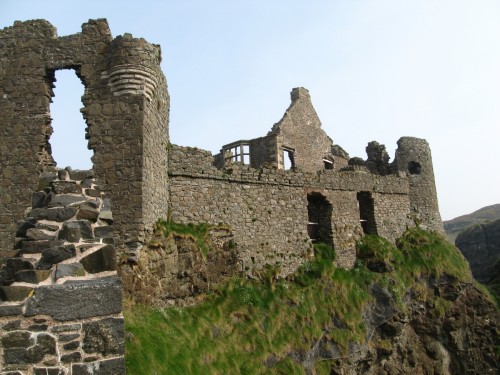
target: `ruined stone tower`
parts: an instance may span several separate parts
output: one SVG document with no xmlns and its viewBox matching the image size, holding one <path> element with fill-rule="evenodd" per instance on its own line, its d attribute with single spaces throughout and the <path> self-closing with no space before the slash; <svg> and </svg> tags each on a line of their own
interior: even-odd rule
<svg viewBox="0 0 500 375">
<path fill-rule="evenodd" d="M 135 261 L 147 235 L 158 218 L 166 215 L 168 203 L 167 163 L 169 99 L 165 78 L 160 68 L 161 48 L 127 34 L 113 39 L 105 19 L 85 22 L 81 33 L 57 38 L 55 27 L 43 20 L 19 22 L 0 31 L 0 277 L 0 337 L 0 368 L 22 374 L 45 373 L 71 374 L 82 373 L 125 374 L 121 283 L 117 273 L 117 262 Z M 85 86 L 82 113 L 87 125 L 88 147 L 94 151 L 92 171 L 55 171 L 50 144 L 51 127 L 50 106 L 56 71 L 60 69 L 73 69 Z"/>
<path fill-rule="evenodd" d="M 82 33 L 58 38 L 54 27 L 46 21 L 16 22 L 14 26 L 2 30 L 0 38 L 0 63 L 0 112 L 1 152 L 0 193 L 2 197 L 2 210 L 0 214 L 0 251 L 9 251 L 13 248 L 17 221 L 22 219 L 25 208 L 30 205 L 31 193 L 37 187 L 39 174 L 54 163 L 51 154 L 49 139 L 51 132 L 50 106 L 55 69 L 73 69 L 81 79 L 85 89 L 82 112 L 87 124 L 88 146 L 95 152 L 92 160 L 96 177 L 102 189 L 111 199 L 114 218 L 115 241 L 118 246 L 127 245 L 127 251 L 133 252 L 144 238 L 144 233 L 159 216 L 164 216 L 168 203 L 166 166 L 167 158 L 169 98 L 164 77 L 159 65 L 161 58 L 160 47 L 127 34 L 113 39 L 105 20 L 90 21 L 82 26 Z"/>
<path fill-rule="evenodd" d="M 403 172 L 408 176 L 409 184 L 409 196 L 411 213 L 425 229 L 437 231 L 444 234 L 444 229 L 439 211 L 430 146 L 426 140 L 412 137 L 401 137 L 397 143 L 398 146 L 393 164 L 398 172 Z"/>
</svg>

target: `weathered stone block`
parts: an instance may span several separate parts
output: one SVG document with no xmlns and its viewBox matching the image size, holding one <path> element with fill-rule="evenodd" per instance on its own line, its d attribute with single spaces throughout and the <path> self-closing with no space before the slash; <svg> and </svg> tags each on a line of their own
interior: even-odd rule
<svg viewBox="0 0 500 375">
<path fill-rule="evenodd" d="M 53 233 L 47 233 L 40 229 L 35 228 L 31 228 L 26 231 L 26 237 L 29 239 L 37 241 L 38 240 L 51 240 L 55 239 L 55 234 Z"/>
<path fill-rule="evenodd" d="M 23 304 L 15 305 L 4 305 L 0 304 L 0 317 L 12 316 L 21 315 L 22 313 L 23 308 Z"/>
<path fill-rule="evenodd" d="M 100 197 L 102 192 L 96 189 L 88 188 L 86 189 L 85 190 L 85 194 L 91 197 Z"/>
<path fill-rule="evenodd" d="M 113 224 L 113 219 L 112 212 L 109 210 L 101 210 L 101 211 L 98 218 L 103 221 L 111 225 Z"/>
<path fill-rule="evenodd" d="M 76 194 L 80 194 L 82 193 L 82 189 L 81 185 L 77 184 L 73 181 L 54 181 L 51 183 L 52 189 L 56 194 L 66 194 L 71 193 Z"/>
<path fill-rule="evenodd" d="M 90 220 L 94 222 L 98 220 L 97 219 L 99 215 L 99 210 L 94 206 L 96 205 L 89 202 L 87 202 L 85 203 L 80 204 L 79 209 L 77 215 L 77 219 L 85 219 Z"/>
<path fill-rule="evenodd" d="M 91 253 L 80 260 L 81 263 L 87 272 L 92 273 L 97 273 L 107 271 L 115 271 L 117 268 L 116 253 L 115 249 L 113 245 L 107 245 L 103 247 L 92 253 Z"/>
<path fill-rule="evenodd" d="M 82 357 L 80 352 L 74 352 L 68 354 L 62 355 L 60 359 L 62 363 L 69 363 L 76 362 L 80 362 Z"/>
<path fill-rule="evenodd" d="M 58 169 L 57 175 L 58 173 L 58 179 L 61 180 L 65 181 L 69 179 L 69 174 L 67 170 L 63 169 L 59 170 Z"/>
<path fill-rule="evenodd" d="M 72 364 L 72 375 L 120 375 L 125 374 L 125 362 L 123 357 L 121 358 L 116 358 L 83 364 Z"/>
<path fill-rule="evenodd" d="M 52 271 L 50 270 L 21 270 L 14 274 L 14 277 L 15 281 L 28 283 L 37 284 L 45 280 L 51 275 Z"/>
<path fill-rule="evenodd" d="M 94 233 L 96 238 L 109 239 L 113 239 L 113 226 L 111 225 L 107 226 L 103 226 L 97 227 L 94 229 Z"/>
<path fill-rule="evenodd" d="M 90 178 L 84 179 L 86 180 L 81 181 L 81 187 L 87 190 L 91 188 L 92 186 L 93 180 Z M 91 195 L 86 192 L 86 194 L 91 196 L 93 195 Z"/>
<path fill-rule="evenodd" d="M 24 270 L 34 269 L 34 263 L 36 259 L 23 258 L 17 257 L 13 257 L 15 258 L 11 258 L 6 261 L 6 266 L 11 272 L 15 273 L 19 271 Z"/>
<path fill-rule="evenodd" d="M 78 196 L 66 194 L 58 194 L 53 197 L 48 205 L 49 208 L 58 207 L 62 207 L 73 206 L 81 203 L 87 200 L 88 199 L 83 196 Z"/>
<path fill-rule="evenodd" d="M 66 373 L 63 369 L 55 367 L 36 367 L 34 370 L 34 375 L 66 375 Z"/>
<path fill-rule="evenodd" d="M 63 277 L 68 277 L 72 276 L 74 277 L 83 276 L 85 275 L 85 271 L 82 264 L 80 263 L 73 263 L 69 264 L 62 264 L 58 265 L 56 270 L 55 273 L 55 278 L 56 280 Z"/>
<path fill-rule="evenodd" d="M 16 237 L 25 237 L 27 229 L 34 228 L 36 224 L 36 220 L 32 218 L 29 218 L 25 220 L 17 223 Z"/>
<path fill-rule="evenodd" d="M 47 194 L 46 193 L 42 191 L 37 191 L 39 192 L 33 192 L 32 195 L 32 209 L 45 207 L 44 206 L 47 198 Z"/>
<path fill-rule="evenodd" d="M 43 315 L 48 315 L 57 320 L 73 320 L 118 313 L 122 311 L 122 297 L 121 282 L 118 276 L 94 280 L 74 281 L 69 281 L 61 285 L 40 286 L 36 289 L 34 294 L 26 303 L 25 316 Z"/>
<path fill-rule="evenodd" d="M 80 181 L 87 179 L 91 179 L 93 176 L 93 171 L 91 170 L 71 170 L 70 168 L 69 172 L 71 180 Z"/>
<path fill-rule="evenodd" d="M 51 248 L 44 250 L 41 258 L 36 268 L 42 270 L 47 270 L 51 268 L 53 264 L 61 263 L 62 261 L 76 256 L 76 247 L 72 244 L 68 244 L 70 245 L 65 245 Z"/>
<path fill-rule="evenodd" d="M 0 301 L 22 301 L 27 298 L 33 289 L 32 287 L 24 286 L 0 286 Z"/>
<path fill-rule="evenodd" d="M 45 230 L 54 232 L 60 229 L 60 226 L 57 224 L 41 223 L 37 223 L 36 226 L 37 229 Z"/>
<path fill-rule="evenodd" d="M 61 246 L 64 244 L 64 241 L 58 240 L 41 240 L 37 241 L 23 241 L 21 249 L 20 254 L 32 254 L 41 253 L 45 250 L 52 247 Z"/>
<path fill-rule="evenodd" d="M 5 364 L 23 364 L 38 363 L 47 355 L 56 355 L 56 342 L 54 337 L 46 333 L 41 333 L 34 335 L 28 331 L 16 331 L 10 333 L 2 339 L 2 343 L 4 346 L 4 360 Z M 22 333 L 12 340 L 10 335 L 19 333 L 18 332 Z M 29 337 L 26 339 L 26 333 Z M 7 337 L 6 341 L 3 340 Z"/>
<path fill-rule="evenodd" d="M 60 240 L 64 240 L 70 242 L 79 242 L 82 236 L 79 224 L 73 221 L 70 222 L 65 222 L 59 232 L 58 237 Z"/>
<path fill-rule="evenodd" d="M 57 174 L 54 170 L 54 172 L 50 171 L 45 171 L 40 175 L 39 180 L 38 190 L 40 191 L 50 186 L 50 183 L 56 179 L 57 178 Z"/>
<path fill-rule="evenodd" d="M 45 220 L 61 222 L 68 220 L 75 216 L 77 209 L 74 207 L 62 207 L 60 208 L 52 208 L 48 209 L 44 208 L 39 208 L 31 210 L 28 214 L 28 216 L 36 220 Z"/>
<path fill-rule="evenodd" d="M 74 333 L 72 334 L 60 334 L 58 337 L 60 342 L 67 342 L 75 339 L 80 337 L 80 334 L 78 333 Z"/>
<path fill-rule="evenodd" d="M 52 326 L 52 332 L 56 332 L 57 333 L 62 332 L 66 332 L 77 331 L 81 329 L 81 324 L 66 324 L 62 325 Z"/>
<path fill-rule="evenodd" d="M 63 345 L 63 349 L 66 350 L 75 350 L 80 347 L 80 342 L 78 341 L 74 341 Z"/>
<path fill-rule="evenodd" d="M 2 330 L 6 332 L 10 331 L 19 330 L 21 325 L 21 320 L 17 319 L 18 320 L 13 320 L 4 324 L 2 327 Z"/>
<path fill-rule="evenodd" d="M 12 348 L 17 347 L 26 348 L 34 345 L 34 340 L 31 335 L 30 331 L 15 331 L 5 334 L 2 338 L 2 346 L 5 348 Z"/>
<path fill-rule="evenodd" d="M 124 320 L 121 318 L 107 318 L 104 319 L 83 324 L 84 339 L 83 340 L 83 350 L 87 353 L 99 353 L 106 356 L 112 354 L 124 355 Z"/>
</svg>

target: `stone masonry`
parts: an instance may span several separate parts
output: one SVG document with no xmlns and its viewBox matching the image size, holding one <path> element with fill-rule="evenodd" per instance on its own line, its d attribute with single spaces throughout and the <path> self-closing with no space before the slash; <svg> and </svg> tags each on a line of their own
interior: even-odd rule
<svg viewBox="0 0 500 375">
<path fill-rule="evenodd" d="M 372 141 L 367 145 L 367 160 L 350 156 L 325 133 L 306 89 L 297 87 L 291 91 L 291 103 L 281 120 L 263 137 L 226 144 L 217 155 L 200 149 L 169 144 L 168 126 L 170 101 L 165 78 L 160 68 L 161 47 L 126 34 L 113 39 L 105 19 L 85 22 L 80 33 L 58 38 L 54 27 L 44 20 L 18 22 L 0 31 L 0 366 L 5 374 L 117 375 L 125 373 L 121 277 L 127 284 L 126 293 L 138 293 L 156 284 L 160 288 L 151 292 L 159 299 L 184 297 L 192 289 L 206 290 L 212 280 L 219 280 L 214 270 L 257 277 L 263 268 L 271 265 L 281 277 L 290 274 L 314 255 L 313 244 L 320 241 L 334 247 L 338 267 L 351 268 L 356 260 L 355 242 L 366 234 L 377 234 L 393 241 L 408 227 L 418 225 L 444 234 L 438 207 L 430 149 L 425 139 L 402 137 L 392 164 L 384 146 Z M 52 132 L 50 112 L 56 69 L 73 69 L 86 87 L 82 100 L 89 149 L 94 150 L 92 171 L 57 169 L 51 154 L 50 137 Z M 155 224 L 160 218 L 180 223 L 208 224 L 225 230 L 221 234 L 232 246 L 221 245 L 218 255 L 209 255 L 207 265 L 188 242 L 163 249 L 174 249 L 165 261 L 158 250 L 152 257 Z M 177 279 L 180 291 L 173 291 L 169 281 Z"/>
<path fill-rule="evenodd" d="M 16 256 L 8 259 L 0 271 L 0 366 L 9 374 L 89 374 L 88 368 L 104 368 L 108 366 L 118 373 L 124 372 L 124 325 L 122 313 L 122 293 L 121 282 L 117 275 L 117 261 L 113 236 L 113 221 L 109 201 L 96 185 L 91 171 L 58 170 L 48 167 L 40 178 L 37 191 L 32 194 L 31 208 L 19 224 L 16 234 Z"/>
<path fill-rule="evenodd" d="M 43 20 L 19 22 L 0 31 L 0 265 L 1 269 L 0 314 L 0 367 L 11 374 L 124 374 L 124 340 L 121 281 L 117 276 L 117 259 L 125 263 L 137 261 L 140 250 L 158 218 L 166 216 L 168 204 L 167 160 L 169 99 L 165 78 L 160 68 L 161 54 L 160 47 L 127 34 L 112 39 L 106 19 L 85 22 L 80 33 L 59 38 L 51 24 Z M 85 87 L 82 112 L 85 122 L 89 149 L 93 150 L 93 170 L 90 174 L 96 182 L 89 182 L 88 176 L 55 171 L 49 140 L 52 131 L 49 105 L 53 94 L 55 70 L 73 69 Z M 44 180 L 47 185 L 37 189 Z"/>
</svg>

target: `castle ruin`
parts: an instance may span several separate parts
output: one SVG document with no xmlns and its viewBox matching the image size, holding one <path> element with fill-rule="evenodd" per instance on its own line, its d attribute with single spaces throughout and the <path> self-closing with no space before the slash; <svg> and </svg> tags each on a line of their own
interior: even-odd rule
<svg viewBox="0 0 500 375">
<path fill-rule="evenodd" d="M 161 48 L 127 34 L 112 39 L 107 21 L 100 19 L 83 24 L 81 33 L 58 38 L 52 24 L 42 20 L 19 22 L 0 31 L 0 338 L 0 365 L 10 374 L 116 374 L 125 373 L 121 273 L 135 274 L 134 266 L 143 256 L 155 223 L 161 218 L 183 223 L 223 224 L 231 229 L 236 248 L 236 267 L 240 273 L 251 276 L 267 265 L 275 267 L 281 276 L 289 275 L 313 255 L 312 245 L 315 241 L 328 243 L 335 248 L 337 266 L 349 268 L 355 263 L 355 241 L 366 234 L 377 234 L 393 241 L 408 227 L 417 223 L 427 229 L 444 232 L 438 208 L 430 149 L 425 140 L 409 137 L 401 138 L 392 164 L 383 145 L 373 142 L 367 145 L 367 159 L 352 158 L 323 131 L 307 90 L 299 87 L 291 91 L 291 104 L 280 121 L 264 137 L 233 142 L 223 146 L 218 155 L 195 148 L 175 146 L 168 142 L 169 97 L 165 78 L 160 68 Z M 52 132 L 50 110 L 55 70 L 73 68 L 85 87 L 82 112 L 87 125 L 88 147 L 94 151 L 92 171 L 58 170 L 52 157 L 49 139 Z"/>
</svg>

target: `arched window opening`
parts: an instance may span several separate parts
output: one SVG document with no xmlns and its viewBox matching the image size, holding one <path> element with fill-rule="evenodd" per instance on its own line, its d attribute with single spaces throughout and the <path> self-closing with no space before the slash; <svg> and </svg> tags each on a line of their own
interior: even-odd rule
<svg viewBox="0 0 500 375">
<path fill-rule="evenodd" d="M 53 132 L 50 138 L 50 147 L 53 158 L 59 168 L 63 168 L 69 166 L 74 169 L 92 169 L 92 164 L 91 158 L 93 155 L 93 151 L 88 149 L 88 143 L 86 139 L 86 125 L 83 117 L 80 111 L 82 104 L 81 98 L 84 92 L 84 86 L 73 69 L 55 71 L 54 87 L 53 91 L 54 95 L 50 109 L 52 120 L 51 124 Z"/>
<path fill-rule="evenodd" d="M 321 242 L 333 246 L 332 216 L 332 206 L 323 195 L 316 193 L 307 194 L 308 206 L 308 235 L 313 242 Z"/>
<path fill-rule="evenodd" d="M 360 223 L 363 230 L 364 234 L 378 234 L 375 220 L 374 205 L 374 201 L 371 192 L 360 192 L 356 194 L 359 206 L 360 219 Z"/>
</svg>

